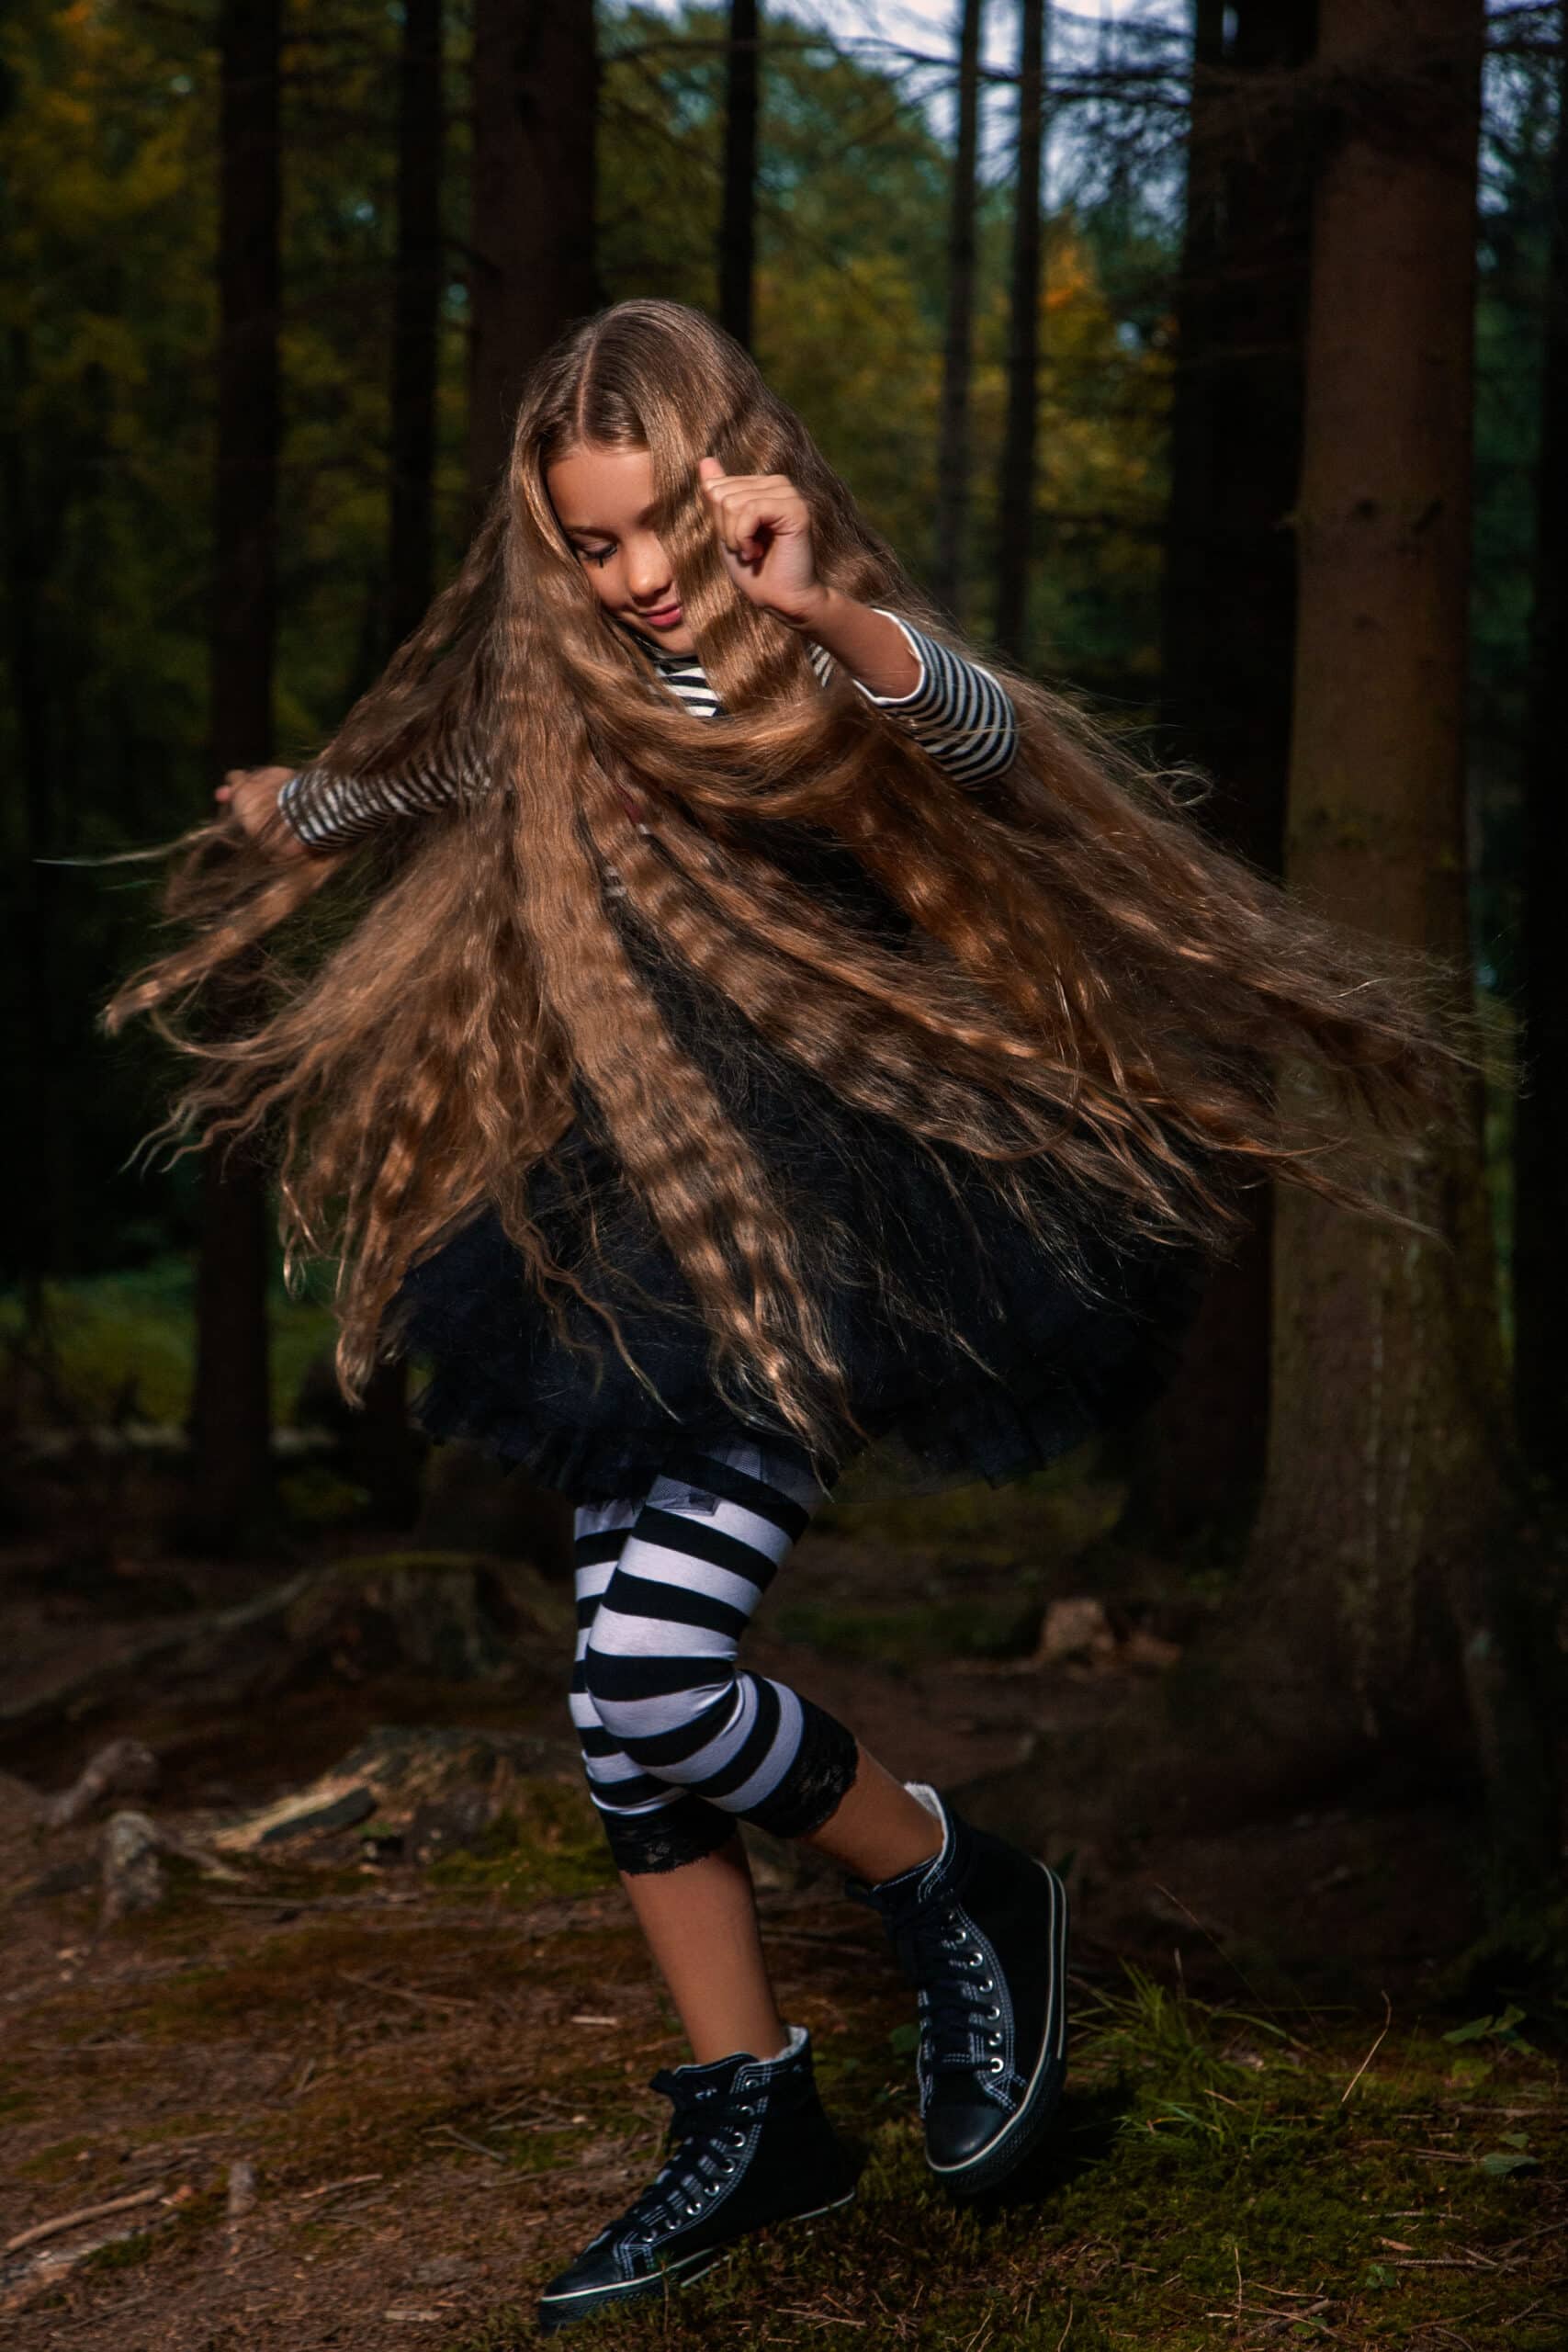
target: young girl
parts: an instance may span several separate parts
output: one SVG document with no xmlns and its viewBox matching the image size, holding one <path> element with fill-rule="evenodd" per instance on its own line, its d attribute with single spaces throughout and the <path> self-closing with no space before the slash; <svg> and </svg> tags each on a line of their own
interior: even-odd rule
<svg viewBox="0 0 1568 2352">
<path fill-rule="evenodd" d="M 1311 917 L 1195 830 L 1172 795 L 1021 671 L 971 661 L 741 348 L 694 310 L 637 300 L 576 326 L 536 366 L 520 406 L 509 469 L 463 567 L 313 768 L 231 775 L 172 896 L 196 935 L 119 993 L 108 1021 L 169 1006 L 357 866 L 364 898 L 243 1036 L 180 1038 L 199 1065 L 170 1123 L 183 1136 L 281 1128 L 283 1226 L 291 1251 L 336 1253 L 345 1387 L 404 1348 L 434 1363 L 421 1412 L 574 1498 L 580 1633 L 570 1708 L 610 1846 L 694 2054 L 654 2082 L 674 2102 L 669 2156 L 648 2188 L 544 2292 L 545 2330 L 697 2276 L 744 2233 L 845 2201 L 853 2172 L 813 2088 L 809 2036 L 773 2005 L 739 1822 L 814 1844 L 882 1917 L 919 2002 L 918 2093 L 930 2165 L 961 2195 L 994 2187 L 1040 2140 L 1065 2077 L 1066 1896 L 1055 1873 L 889 1773 L 812 1700 L 737 1665 L 747 1620 L 847 1458 L 877 1438 L 927 1482 L 1018 1476 L 1149 1401 L 1168 1374 L 1203 1258 L 1234 1228 L 1241 1188 L 1274 1175 L 1387 1216 L 1368 1138 L 1413 1157 L 1455 1059 L 1424 1006 L 1425 982 Z"/>
</svg>

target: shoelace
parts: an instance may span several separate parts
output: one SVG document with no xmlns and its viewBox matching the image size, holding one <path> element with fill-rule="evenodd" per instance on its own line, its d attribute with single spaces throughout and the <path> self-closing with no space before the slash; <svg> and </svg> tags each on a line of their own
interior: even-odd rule
<svg viewBox="0 0 1568 2352">
<path fill-rule="evenodd" d="M 660 2070 L 649 2086 L 676 2099 L 676 2110 L 670 2128 L 675 2143 L 654 2178 L 623 2216 L 619 2227 L 649 2242 L 698 2215 L 737 2169 L 739 2153 L 745 2148 L 748 2134 L 730 2119 L 738 2116 L 750 2119 L 756 2111 L 751 2103 L 728 2103 L 710 2118 L 700 2115 L 682 2098 L 682 2091 L 668 2070 Z"/>
<path fill-rule="evenodd" d="M 1005 2072 L 1001 2012 L 984 1950 L 971 1939 L 956 1905 L 919 1909 L 895 1929 L 896 1944 L 909 1977 L 925 1997 L 920 2018 L 922 2071 L 930 2075 L 942 2064 L 968 2068 L 978 2064 L 994 2075 Z M 982 2044 L 987 2054 L 976 2059 L 976 2043 Z"/>
</svg>

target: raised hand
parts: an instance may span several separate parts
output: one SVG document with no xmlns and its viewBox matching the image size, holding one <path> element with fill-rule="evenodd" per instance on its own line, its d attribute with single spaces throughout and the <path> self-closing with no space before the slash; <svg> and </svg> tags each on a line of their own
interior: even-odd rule
<svg viewBox="0 0 1568 2352">
<path fill-rule="evenodd" d="M 296 771 L 276 766 L 227 772 L 224 783 L 216 789 L 215 797 L 248 835 L 276 856 L 306 855 L 306 845 L 277 812 L 278 794 Z"/>
<path fill-rule="evenodd" d="M 728 573 L 742 594 L 795 628 L 808 626 L 820 613 L 829 595 L 816 571 L 809 510 L 800 491 L 785 477 L 779 475 L 727 475 L 716 458 L 705 455 L 697 465 L 700 484 Z"/>
</svg>

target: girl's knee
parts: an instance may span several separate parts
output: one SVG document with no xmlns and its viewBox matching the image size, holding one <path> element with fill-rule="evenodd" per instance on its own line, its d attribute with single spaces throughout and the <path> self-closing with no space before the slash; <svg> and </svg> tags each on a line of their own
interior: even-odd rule
<svg viewBox="0 0 1568 2352">
<path fill-rule="evenodd" d="M 598 1724 L 628 1757 L 672 1781 L 680 1781 L 682 1757 L 699 1729 L 732 1711 L 739 1678 L 732 1662 L 705 1659 L 649 1661 L 595 1648 L 591 1642 L 583 1656 L 583 1690 Z M 688 1665 L 696 1670 L 689 1680 L 671 1669 Z"/>
</svg>

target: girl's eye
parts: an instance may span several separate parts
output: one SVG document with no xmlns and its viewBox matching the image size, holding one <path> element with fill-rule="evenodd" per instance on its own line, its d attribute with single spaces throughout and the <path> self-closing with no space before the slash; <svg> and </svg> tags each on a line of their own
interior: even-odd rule
<svg viewBox="0 0 1568 2352">
<path fill-rule="evenodd" d="M 614 552 L 614 546 L 602 548 L 581 548 L 577 550 L 584 561 L 590 562 L 601 567 Z"/>
</svg>

